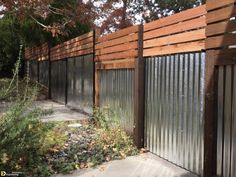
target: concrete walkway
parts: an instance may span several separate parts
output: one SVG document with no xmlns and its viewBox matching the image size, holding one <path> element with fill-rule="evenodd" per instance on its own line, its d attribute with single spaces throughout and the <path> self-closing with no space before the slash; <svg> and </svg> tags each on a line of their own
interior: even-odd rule
<svg viewBox="0 0 236 177">
<path fill-rule="evenodd" d="M 147 154 L 142 154 L 138 156 L 129 157 L 123 160 L 112 161 L 104 164 L 96 168 L 92 169 L 88 169 L 78 170 L 73 173 L 74 174 L 66 175 L 54 175 L 51 177 L 197 177 L 197 176 L 181 168 L 169 163 L 165 160 L 161 159 L 154 155 L 150 153 L 145 153 Z"/>
<path fill-rule="evenodd" d="M 45 121 L 71 121 L 80 120 L 84 120 L 88 119 L 88 116 L 85 115 L 76 111 L 74 111 L 66 107 L 65 105 L 54 102 L 50 100 L 46 100 L 42 101 L 36 101 L 34 105 L 44 110 L 53 111 L 53 113 L 49 115 L 42 117 L 42 120 Z"/>
</svg>

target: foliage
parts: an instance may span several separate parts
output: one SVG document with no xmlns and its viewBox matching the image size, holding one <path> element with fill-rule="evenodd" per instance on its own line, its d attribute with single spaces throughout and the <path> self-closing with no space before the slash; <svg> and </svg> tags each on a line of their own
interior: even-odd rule
<svg viewBox="0 0 236 177">
<path fill-rule="evenodd" d="M 59 142 L 57 135 L 58 134 L 49 134 L 54 126 L 54 124 L 50 123 L 44 124 L 40 119 L 41 116 L 46 113 L 40 109 L 32 107 L 32 102 L 34 101 L 38 94 L 37 88 L 29 88 L 29 83 L 27 78 L 23 84 L 22 82 L 22 87 L 19 87 L 18 75 L 17 72 L 19 71 L 20 63 L 20 56 L 16 65 L 14 76 L 12 80 L 4 80 L 0 82 L 2 86 L 0 92 L 0 101 L 8 101 L 10 96 L 15 98 L 10 100 L 15 101 L 10 103 L 10 106 L 7 111 L 0 115 L 0 127 L 1 125 L 0 134 L 0 169 L 4 170 L 8 172 L 17 171 L 21 171 L 27 176 L 34 174 L 34 176 L 50 176 L 52 170 L 46 165 L 44 152 L 45 153 L 47 149 L 53 146 Z M 48 144 L 45 147 L 45 142 Z"/>
<path fill-rule="evenodd" d="M 0 78 L 7 77 L 12 77 L 12 72 L 14 65 L 17 60 L 20 49 L 19 48 L 20 44 L 24 44 L 24 46 L 28 46 L 37 45 L 50 41 L 52 45 L 62 42 L 75 37 L 81 34 L 83 34 L 89 31 L 89 27 L 78 22 L 75 22 L 74 26 L 68 26 L 67 24 L 64 33 L 66 34 L 55 37 L 53 37 L 51 33 L 46 31 L 40 26 L 31 19 L 30 18 L 26 18 L 19 21 L 15 16 L 7 14 L 2 18 L 0 18 L 0 39 L 1 37 L 0 46 Z M 46 20 L 45 18 L 45 23 L 49 24 L 52 23 L 61 17 L 50 15 Z M 19 74 L 23 75 L 22 71 L 24 67 L 24 63 L 22 61 L 22 67 Z"/>
<path fill-rule="evenodd" d="M 111 121 L 113 113 L 107 108 L 99 110 L 96 110 L 94 115 L 92 121 L 87 123 L 83 123 L 83 126 L 76 129 L 70 128 L 66 130 L 68 138 L 66 142 L 64 148 L 56 148 L 55 153 L 46 157 L 49 159 L 49 163 L 54 171 L 58 173 L 69 173 L 76 169 L 81 169 L 90 167 L 94 167 L 108 161 L 122 159 L 128 156 L 138 154 L 138 150 L 133 144 L 131 139 L 116 123 L 111 125 Z M 67 123 L 65 125 L 59 126 L 60 132 L 66 131 L 65 130 Z"/>
<path fill-rule="evenodd" d="M 63 0 L 43 0 L 39 1 L 31 0 L 9 0 L 7 1 L 0 1 L 0 6 L 4 7 L 0 9 L 0 14 L 6 15 L 10 14 L 16 18 L 21 21 L 30 20 L 34 21 L 34 23 L 38 25 L 44 30 L 51 33 L 53 37 L 54 36 L 61 35 L 65 35 L 65 32 L 68 31 L 68 27 L 74 27 L 78 24 L 84 24 L 91 27 L 93 20 L 95 17 L 93 1 L 89 0 L 90 1 L 85 1 L 69 0 L 71 1 Z"/>
</svg>

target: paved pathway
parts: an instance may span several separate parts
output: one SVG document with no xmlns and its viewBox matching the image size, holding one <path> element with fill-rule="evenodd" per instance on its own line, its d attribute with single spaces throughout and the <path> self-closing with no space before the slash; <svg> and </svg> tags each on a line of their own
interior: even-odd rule
<svg viewBox="0 0 236 177">
<path fill-rule="evenodd" d="M 147 154 L 142 154 L 138 156 L 129 157 L 123 160 L 112 161 L 104 164 L 96 168 L 92 169 L 88 169 L 78 170 L 73 173 L 74 174 L 66 175 L 53 175 L 53 177 L 197 177 L 197 176 L 181 168 L 171 164 L 164 160 L 159 158 L 156 156 L 150 153 L 145 153 Z"/>
<path fill-rule="evenodd" d="M 50 100 L 45 100 L 43 101 L 37 101 L 35 102 L 36 106 L 40 107 L 41 109 L 48 110 L 53 110 L 53 114 L 46 116 L 41 119 L 44 121 L 69 121 L 80 120 L 84 120 L 88 119 L 88 116 L 85 115 L 76 111 L 74 111 L 66 107 L 65 106 L 65 105 L 54 102 Z"/>
</svg>

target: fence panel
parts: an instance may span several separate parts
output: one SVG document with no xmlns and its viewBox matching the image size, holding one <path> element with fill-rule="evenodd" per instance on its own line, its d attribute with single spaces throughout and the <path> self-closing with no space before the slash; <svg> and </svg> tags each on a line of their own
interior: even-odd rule
<svg viewBox="0 0 236 177">
<path fill-rule="evenodd" d="M 123 69 L 119 70 L 102 70 L 101 73 L 101 78 L 100 85 L 101 83 L 100 94 L 100 105 L 101 107 L 105 107 L 105 106 L 112 110 L 117 116 L 118 120 L 120 124 L 125 130 L 131 134 L 133 133 L 134 115 L 133 116 L 134 110 L 134 99 L 133 94 L 134 88 L 134 71 L 130 69 Z"/>
<path fill-rule="evenodd" d="M 49 61 L 47 60 L 42 60 L 44 61 L 39 61 L 39 83 L 47 88 L 48 88 L 49 84 L 48 86 L 49 82 Z"/>
<path fill-rule="evenodd" d="M 51 63 L 51 93 L 52 99 L 56 101 L 61 103 L 65 103 L 66 84 L 66 61 L 64 60 L 58 60 L 60 61 L 55 61 Z"/>
<path fill-rule="evenodd" d="M 86 112 L 91 114 L 93 110 L 93 82 L 94 77 L 93 66 L 93 55 L 84 55 L 86 56 L 82 56 L 68 59 L 68 95 L 67 104 L 72 107 L 80 109 Z"/>
<path fill-rule="evenodd" d="M 188 54 L 180 54 L 146 58 L 146 110 L 145 117 L 146 147 L 152 152 L 178 165 L 198 174 L 202 174 L 203 170 L 203 127 L 204 89 L 204 65 L 205 53 L 192 53 Z"/>
<path fill-rule="evenodd" d="M 29 78 L 34 81 L 38 81 L 38 61 L 36 60 L 29 60 Z"/>
<path fill-rule="evenodd" d="M 224 177 L 232 177 L 236 176 L 236 150 L 235 152 L 236 144 L 236 88 L 236 65 L 229 65 L 225 66 L 220 66 L 218 74 L 218 117 L 217 140 L 217 175 Z"/>
</svg>

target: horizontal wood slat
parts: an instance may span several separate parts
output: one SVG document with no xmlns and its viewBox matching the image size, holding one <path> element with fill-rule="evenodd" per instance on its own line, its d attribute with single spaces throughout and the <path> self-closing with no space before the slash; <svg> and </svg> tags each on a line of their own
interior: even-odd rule
<svg viewBox="0 0 236 177">
<path fill-rule="evenodd" d="M 206 48 L 209 49 L 223 47 L 223 46 L 236 45 L 236 34 L 225 34 L 227 35 L 222 35 L 214 37 L 208 38 L 207 37 L 206 44 Z"/>
<path fill-rule="evenodd" d="M 205 42 L 203 39 L 202 41 L 192 42 L 180 44 L 177 44 L 168 46 L 160 47 L 156 47 L 148 49 L 144 49 L 144 57 L 151 56 L 156 56 L 165 55 L 181 53 L 189 52 L 200 51 L 205 49 Z"/>
<path fill-rule="evenodd" d="M 155 39 L 144 41 L 144 48 L 147 48 L 160 46 L 174 44 L 186 42 L 189 42 L 197 40 L 201 40 L 206 38 L 205 33 L 205 29 L 199 29 L 201 30 L 189 31 L 191 32 L 182 33 L 178 34 Z"/>
<path fill-rule="evenodd" d="M 53 54 L 58 55 L 56 54 L 62 55 L 66 55 L 68 53 L 74 52 L 87 49 L 92 49 L 93 47 L 93 43 L 91 43 L 87 44 L 78 46 L 67 46 L 62 49 L 59 49 L 52 51 L 52 55 L 55 55 Z"/>
<path fill-rule="evenodd" d="M 57 60 L 68 58 L 75 57 L 83 55 L 85 55 L 93 53 L 93 49 L 84 49 L 86 50 L 77 51 L 69 53 L 67 53 L 63 55 L 57 54 L 58 55 L 53 55 L 52 57 L 52 61 Z"/>
<path fill-rule="evenodd" d="M 138 53 L 138 51 L 136 50 L 128 50 L 130 51 L 125 51 L 113 54 L 104 55 L 98 56 L 96 56 L 96 61 L 106 60 L 110 60 L 123 59 L 133 58 L 137 57 Z"/>
<path fill-rule="evenodd" d="M 159 28 L 170 25 L 184 21 L 191 19 L 196 18 L 198 17 L 206 14 L 206 7 L 207 6 L 204 5 L 188 10 L 175 14 L 171 16 L 160 19 L 146 24 L 144 26 L 144 30 L 145 32 L 148 31 Z"/>
<path fill-rule="evenodd" d="M 208 12 L 207 17 L 207 23 L 208 25 L 206 29 L 206 35 L 208 36 L 206 40 L 206 49 L 212 53 L 213 58 L 217 59 L 216 60 L 215 64 L 218 65 L 229 65 L 236 64 L 236 32 L 235 34 L 236 28 L 236 20 L 231 18 L 236 16 L 236 5 L 233 3 L 236 3 L 236 0 L 224 0 L 220 1 L 216 0 L 208 0 L 207 3 L 207 8 Z"/>
<path fill-rule="evenodd" d="M 136 49 L 138 48 L 138 45 L 136 41 L 135 42 L 127 43 L 111 47 L 110 47 L 103 49 L 99 49 L 96 51 L 96 55 L 99 55 L 97 56 L 107 54 L 118 52 L 120 52 L 125 50 L 129 50 Z"/>
<path fill-rule="evenodd" d="M 113 46 L 126 43 L 128 42 L 137 41 L 138 39 L 138 34 L 136 33 L 129 35 L 115 39 L 107 41 L 105 41 L 101 43 L 96 44 L 95 49 L 99 49 Z"/>
<path fill-rule="evenodd" d="M 109 61 L 107 62 L 105 61 L 101 62 L 97 62 L 96 65 L 96 69 L 99 70 L 103 70 L 118 69 L 134 69 L 135 67 L 135 62 L 134 60 L 136 59 L 124 59 L 126 60 L 121 60 L 111 61 L 113 62 Z"/>
<path fill-rule="evenodd" d="M 57 60 L 61 59 L 74 57 L 93 53 L 94 41 L 93 36 L 93 32 L 94 31 L 90 32 L 75 38 L 65 42 L 52 48 L 51 51 L 51 60 Z"/>
<path fill-rule="evenodd" d="M 234 49 L 224 49 L 222 50 L 211 50 L 212 54 L 214 57 L 215 59 L 216 57 L 216 65 L 231 65 L 236 64 L 236 50 Z"/>
<path fill-rule="evenodd" d="M 144 25 L 144 56 L 164 55 L 178 53 L 189 52 L 193 52 L 205 49 L 204 40 L 206 38 L 206 34 L 205 30 L 206 26 L 206 7 L 207 6 L 204 5 L 188 10 L 182 12 L 150 23 Z"/>
<path fill-rule="evenodd" d="M 165 27 L 151 31 L 144 33 L 144 40 L 150 39 L 152 38 L 159 37 L 167 35 L 172 34 L 183 32 L 190 30 L 191 30 L 204 27 L 206 26 L 206 18 L 204 16 L 199 18 L 191 20 L 176 24 L 171 26 Z"/>
<path fill-rule="evenodd" d="M 46 43 L 44 44 L 43 44 L 40 46 L 28 48 L 25 49 L 25 59 L 28 60 L 37 60 L 41 61 L 44 60 L 48 60 L 48 53 L 49 49 L 48 48 L 48 44 Z"/>
<path fill-rule="evenodd" d="M 233 6 L 230 6 L 220 9 L 210 12 L 207 13 L 207 24 L 209 24 L 225 20 L 229 20 L 232 17 L 236 16 L 236 7 L 235 5 L 231 5 Z"/>
<path fill-rule="evenodd" d="M 230 4 L 236 3 L 236 0 L 207 0 L 207 6 L 206 4 L 207 11 L 208 11 L 222 7 Z"/>
<path fill-rule="evenodd" d="M 120 31 L 97 38 L 97 41 L 95 47 L 95 60 L 98 61 L 110 61 L 110 60 L 114 62 L 117 60 L 125 59 L 134 58 L 138 56 L 138 39 L 139 33 L 138 35 L 139 30 L 139 26 L 132 26 L 134 27 L 129 27 L 125 29 L 120 30 Z M 114 65 L 117 66 L 118 68 L 118 65 Z M 111 64 L 108 65 L 111 66 Z"/>
<path fill-rule="evenodd" d="M 137 33 L 139 28 L 137 27 L 139 26 L 133 26 L 126 28 L 116 32 L 100 37 L 97 39 L 97 43 L 98 43 L 114 39 L 129 35 L 133 33 Z"/>
<path fill-rule="evenodd" d="M 215 24 L 211 24 L 207 26 L 206 31 L 206 35 L 209 36 L 217 35 L 230 32 L 236 31 L 236 20 L 232 20 L 230 21 L 226 21 Z"/>
</svg>

